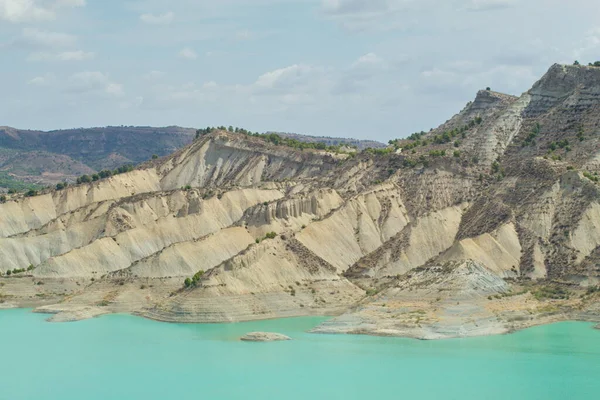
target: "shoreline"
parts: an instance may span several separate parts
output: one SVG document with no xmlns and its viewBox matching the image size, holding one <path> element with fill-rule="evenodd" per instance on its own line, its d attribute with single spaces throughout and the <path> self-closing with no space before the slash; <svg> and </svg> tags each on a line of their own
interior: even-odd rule
<svg viewBox="0 0 600 400">
<path fill-rule="evenodd" d="M 448 335 L 436 337 L 427 337 L 411 334 L 401 334 L 383 330 L 371 330 L 358 328 L 353 330 L 342 331 L 328 330 L 318 330 L 321 324 L 305 332 L 318 335 L 334 335 L 384 337 L 387 338 L 402 338 L 423 341 L 434 341 L 508 335 L 532 328 L 542 326 L 568 322 L 587 323 L 591 324 L 590 329 L 600 330 L 600 318 L 589 318 L 575 316 L 572 318 L 561 318 L 551 319 L 544 321 L 530 321 L 533 323 L 510 328 L 503 332 L 467 335 Z M 55 323 L 74 322 L 97 318 L 109 315 L 126 315 L 160 323 L 192 325 L 225 325 L 288 319 L 317 317 L 328 318 L 325 322 L 337 317 L 334 315 L 303 315 L 284 317 L 260 318 L 247 320 L 215 322 L 165 321 L 149 317 L 137 312 L 105 312 L 87 316 L 81 315 L 82 318 L 76 319 L 64 319 L 54 320 L 50 316 L 44 322 Z M 6 310 L 19 310 L 28 311 L 34 314 L 41 314 L 53 316 L 58 315 L 65 311 L 47 310 L 28 307 L 11 306 L 11 307 L 0 307 L 0 312 Z"/>
</svg>

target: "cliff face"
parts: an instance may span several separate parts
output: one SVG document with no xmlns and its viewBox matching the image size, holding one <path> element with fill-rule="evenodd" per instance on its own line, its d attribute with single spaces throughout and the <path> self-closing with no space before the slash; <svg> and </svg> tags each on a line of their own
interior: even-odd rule
<svg viewBox="0 0 600 400">
<path fill-rule="evenodd" d="M 158 320 L 194 322 L 232 321 L 302 315 L 349 313 L 325 325 L 319 331 L 403 335 L 427 338 L 499 333 L 540 322 L 570 318 L 595 319 L 596 287 L 600 281 L 600 203 L 596 174 L 600 172 L 600 68 L 555 66 L 529 91 L 518 98 L 489 91 L 478 92 L 475 101 L 437 129 L 412 140 L 400 140 L 390 152 L 363 152 L 355 156 L 274 146 L 256 137 L 214 131 L 168 157 L 145 164 L 139 170 L 29 198 L 12 198 L 0 207 L 0 271 L 31 269 L 0 278 L 0 300 L 6 305 L 46 305 L 39 310 L 58 313 L 54 320 L 76 319 L 110 312 L 134 312 Z M 183 281 L 196 275 L 186 288 Z"/>
</svg>

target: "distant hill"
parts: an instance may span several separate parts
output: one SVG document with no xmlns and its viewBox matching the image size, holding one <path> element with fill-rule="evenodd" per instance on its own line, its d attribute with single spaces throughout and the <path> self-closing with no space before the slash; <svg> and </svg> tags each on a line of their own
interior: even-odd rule
<svg viewBox="0 0 600 400">
<path fill-rule="evenodd" d="M 387 146 L 386 144 L 372 140 L 362 140 L 350 138 L 343 138 L 319 136 L 301 135 L 302 134 L 279 132 L 267 132 L 270 133 L 275 133 L 282 137 L 287 138 L 294 139 L 299 141 L 313 143 L 313 142 L 324 143 L 329 146 L 345 145 L 356 146 L 359 150 L 363 150 L 367 148 L 383 148 Z"/>
<path fill-rule="evenodd" d="M 105 169 L 112 169 L 127 164 L 137 164 L 149 159 L 154 155 L 163 156 L 171 153 L 191 143 L 195 135 L 195 129 L 172 126 L 155 128 L 149 127 L 110 126 L 106 127 L 57 130 L 48 132 L 16 129 L 8 127 L 0 127 L 0 172 L 14 179 L 41 185 L 50 184 L 64 180 L 73 180 L 78 176 Z M 12 185 L 3 185 L 4 188 Z"/>
</svg>

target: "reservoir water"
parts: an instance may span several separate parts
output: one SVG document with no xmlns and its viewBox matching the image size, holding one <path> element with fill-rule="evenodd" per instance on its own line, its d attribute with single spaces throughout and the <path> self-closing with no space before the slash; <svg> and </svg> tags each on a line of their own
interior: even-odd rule
<svg viewBox="0 0 600 400">
<path fill-rule="evenodd" d="M 592 324 L 571 322 L 538 327 L 510 335 L 440 341 L 419 341 L 411 339 L 309 334 L 305 332 L 325 319 L 321 318 L 302 318 L 232 324 L 204 325 L 167 324 L 125 315 L 113 315 L 81 322 L 53 324 L 45 322 L 46 315 L 34 314 L 26 310 L 0 310 L 0 400 L 96 400 L 119 399 L 135 400 L 236 399 L 462 399 L 511 400 L 518 399 L 595 399 L 600 391 L 600 331 L 592 328 Z M 249 331 L 268 331 L 286 334 L 295 340 L 287 342 L 261 343 L 240 342 L 238 338 Z"/>
</svg>

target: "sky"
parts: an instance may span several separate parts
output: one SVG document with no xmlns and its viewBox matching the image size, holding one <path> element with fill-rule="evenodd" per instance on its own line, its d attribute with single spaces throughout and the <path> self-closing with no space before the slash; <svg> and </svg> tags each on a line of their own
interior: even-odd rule
<svg viewBox="0 0 600 400">
<path fill-rule="evenodd" d="M 204 127 L 218 125 L 233 125 L 260 132 L 278 131 L 385 141 L 435 127 L 449 119 L 485 88 L 518 95 L 530 88 L 554 63 L 588 62 L 600 60 L 600 8 L 595 0 L 362 0 L 0 0 L 0 125 L 43 130 L 115 125 Z"/>
</svg>

